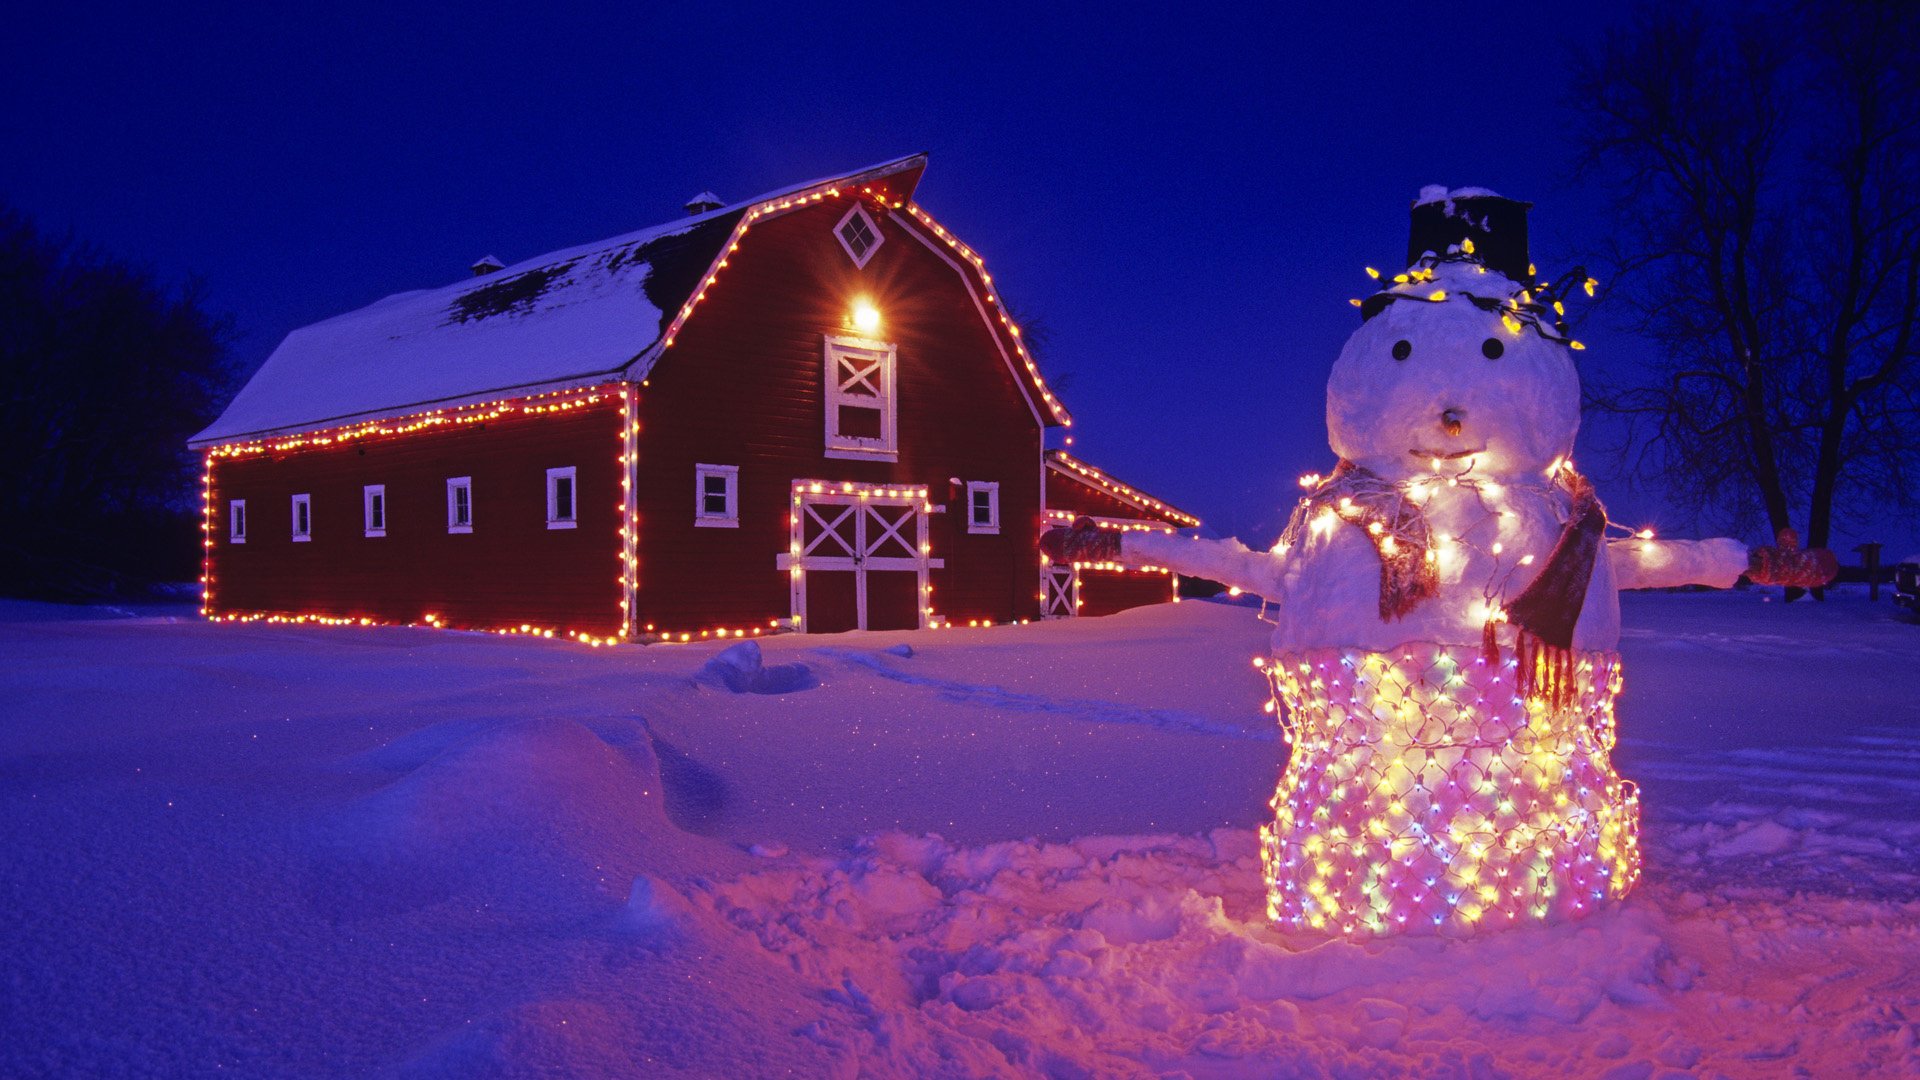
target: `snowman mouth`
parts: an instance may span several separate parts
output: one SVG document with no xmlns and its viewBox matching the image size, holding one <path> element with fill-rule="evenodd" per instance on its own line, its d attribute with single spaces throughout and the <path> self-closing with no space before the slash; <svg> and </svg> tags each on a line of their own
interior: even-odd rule
<svg viewBox="0 0 1920 1080">
<path fill-rule="evenodd" d="M 1429 450 L 1416 448 L 1409 451 L 1411 455 L 1424 460 L 1457 460 L 1474 456 L 1485 452 L 1486 448 L 1482 447 L 1447 453 L 1442 453 Z"/>
</svg>

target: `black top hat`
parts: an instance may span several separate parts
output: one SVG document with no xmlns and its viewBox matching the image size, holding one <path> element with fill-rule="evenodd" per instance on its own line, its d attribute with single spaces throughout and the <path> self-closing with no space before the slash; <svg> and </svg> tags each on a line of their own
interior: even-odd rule
<svg viewBox="0 0 1920 1080">
<path fill-rule="evenodd" d="M 1527 216 L 1532 203 L 1510 199 L 1482 189 L 1464 189 L 1459 195 L 1428 188 L 1412 206 L 1407 261 L 1411 267 L 1426 253 L 1442 258 L 1465 240 L 1472 240 L 1472 255 L 1486 267 L 1525 287 L 1533 283 Z"/>
</svg>

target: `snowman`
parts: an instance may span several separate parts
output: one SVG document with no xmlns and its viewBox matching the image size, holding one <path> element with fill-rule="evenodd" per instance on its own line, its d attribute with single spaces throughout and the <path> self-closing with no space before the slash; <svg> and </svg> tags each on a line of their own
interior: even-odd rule
<svg viewBox="0 0 1920 1080">
<path fill-rule="evenodd" d="M 1054 561 L 1157 565 L 1261 595 L 1274 613 L 1270 656 L 1258 658 L 1291 750 L 1261 834 L 1269 917 L 1284 926 L 1355 937 L 1408 933 L 1468 934 L 1476 929 L 1579 917 L 1631 890 L 1639 869 L 1637 788 L 1613 771 L 1614 703 L 1621 686 L 1619 589 L 1699 584 L 1725 588 L 1763 564 L 1769 580 L 1804 585 L 1827 580 L 1789 550 L 1755 558 L 1736 540 L 1670 541 L 1611 528 L 1592 487 L 1570 464 L 1581 398 L 1560 296 L 1590 283 L 1580 271 L 1556 284 L 1539 279 L 1527 256 L 1526 204 L 1481 189 L 1426 188 L 1413 208 L 1408 268 L 1358 305 L 1364 320 L 1335 361 L 1327 387 L 1327 432 L 1339 465 L 1328 475 L 1302 478 L 1306 492 L 1271 550 L 1168 534 L 1103 531 L 1086 522 L 1048 534 L 1042 545 Z"/>
</svg>

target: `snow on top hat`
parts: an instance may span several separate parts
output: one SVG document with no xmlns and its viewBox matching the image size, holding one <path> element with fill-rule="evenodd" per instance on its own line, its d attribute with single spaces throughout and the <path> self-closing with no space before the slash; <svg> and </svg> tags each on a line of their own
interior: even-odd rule
<svg viewBox="0 0 1920 1080">
<path fill-rule="evenodd" d="M 1532 203 L 1507 198 L 1487 189 L 1471 187 L 1449 190 L 1439 184 L 1424 187 L 1412 206 L 1407 265 L 1417 265 L 1424 255 L 1445 256 L 1454 248 L 1466 248 L 1477 261 L 1521 285 L 1531 284 L 1534 277 L 1529 249 L 1527 215 Z"/>
</svg>

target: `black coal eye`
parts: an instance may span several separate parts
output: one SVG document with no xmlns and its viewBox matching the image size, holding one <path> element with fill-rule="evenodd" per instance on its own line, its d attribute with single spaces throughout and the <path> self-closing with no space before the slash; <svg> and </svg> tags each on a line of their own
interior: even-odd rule
<svg viewBox="0 0 1920 1080">
<path fill-rule="evenodd" d="M 1482 348 L 1483 355 L 1490 360 L 1499 358 L 1503 355 L 1504 347 L 1501 341 L 1495 338 L 1488 338 L 1483 341 Z"/>
<path fill-rule="evenodd" d="M 1404 361 L 1410 356 L 1412 349 L 1411 342 L 1403 339 L 1396 342 L 1391 349 L 1393 358 L 1398 361 Z"/>
</svg>

